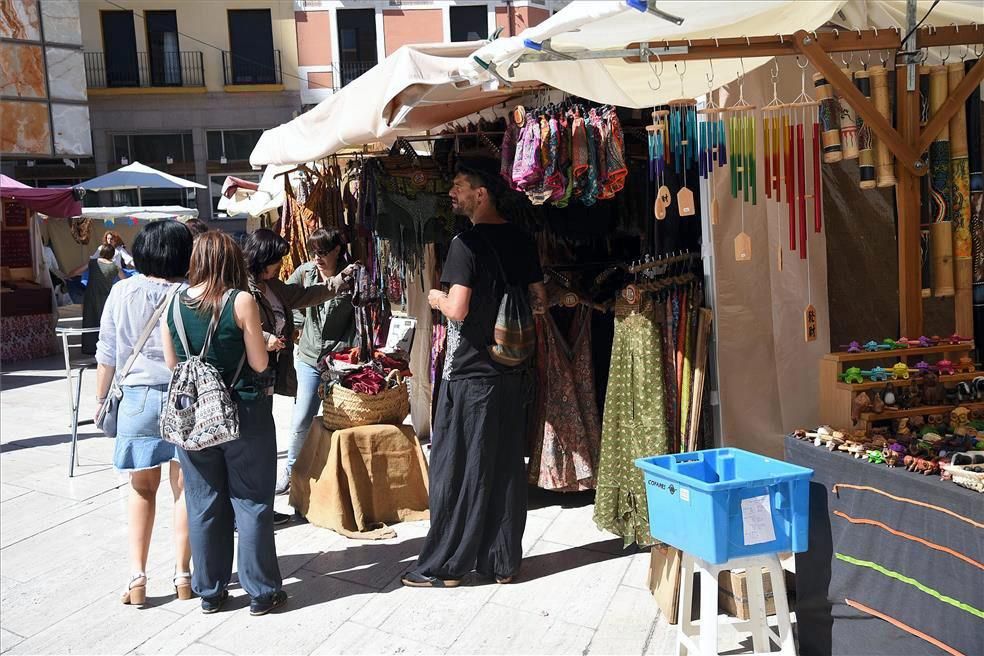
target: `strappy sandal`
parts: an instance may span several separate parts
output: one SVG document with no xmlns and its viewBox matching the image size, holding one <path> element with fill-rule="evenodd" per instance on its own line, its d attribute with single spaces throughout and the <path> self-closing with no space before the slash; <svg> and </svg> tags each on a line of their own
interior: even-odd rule
<svg viewBox="0 0 984 656">
<path fill-rule="evenodd" d="M 174 585 L 176 595 L 179 600 L 188 600 L 194 597 L 191 586 L 191 574 L 187 572 L 183 572 L 174 574 L 172 581 Z"/>
<path fill-rule="evenodd" d="M 132 575 L 127 586 L 126 591 L 122 594 L 121 599 L 122 603 L 126 605 L 141 605 L 145 603 L 146 599 L 146 588 L 147 578 L 145 573 L 140 572 Z M 139 584 L 134 584 L 141 579 L 143 582 Z"/>
</svg>

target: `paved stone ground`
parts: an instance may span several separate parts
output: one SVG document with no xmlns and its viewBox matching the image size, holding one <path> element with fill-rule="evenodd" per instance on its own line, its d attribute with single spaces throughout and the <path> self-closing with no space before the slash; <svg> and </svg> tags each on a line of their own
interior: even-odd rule
<svg viewBox="0 0 984 656">
<path fill-rule="evenodd" d="M 165 654 L 277 653 L 290 654 L 432 654 L 668 654 L 673 652 L 675 629 L 664 621 L 646 587 L 649 554 L 622 550 L 620 541 L 594 527 L 590 497 L 533 493 L 524 542 L 526 556 L 519 582 L 505 586 L 472 584 L 448 591 L 401 588 L 398 577 L 415 559 L 428 523 L 399 524 L 396 539 L 374 542 L 352 540 L 299 521 L 277 529 L 277 547 L 289 603 L 281 612 L 251 619 L 246 594 L 233 584 L 231 602 L 219 615 L 201 615 L 197 600 L 177 601 L 170 582 L 173 568 L 168 487 L 163 484 L 149 564 L 148 607 L 123 607 L 118 600 L 127 577 L 125 506 L 127 483 L 111 466 L 113 443 L 89 426 L 83 429 L 79 446 L 82 461 L 74 479 L 68 478 L 69 444 L 67 392 L 61 356 L 6 366 L 0 375 L 2 426 L 0 468 L 0 653 Z M 750 653 L 750 639 L 725 628 L 720 641 L 725 653 Z M 91 417 L 94 375 L 85 377 L 81 417 Z M 290 400 L 278 397 L 275 412 L 280 428 L 289 422 Z M 285 497 L 278 497 L 278 510 L 287 511 Z M 281 459 L 286 444 L 281 434 Z"/>
</svg>

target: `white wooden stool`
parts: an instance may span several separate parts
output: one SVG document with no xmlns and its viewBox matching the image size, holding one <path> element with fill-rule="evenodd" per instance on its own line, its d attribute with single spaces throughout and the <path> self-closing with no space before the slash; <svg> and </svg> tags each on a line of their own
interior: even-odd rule
<svg viewBox="0 0 984 656">
<path fill-rule="evenodd" d="M 686 656 L 687 652 L 703 655 L 718 655 L 718 577 L 721 572 L 741 568 L 746 571 L 750 619 L 734 624 L 737 629 L 751 632 L 755 654 L 771 652 L 770 639 L 780 646 L 780 653 L 786 656 L 796 656 L 792 633 L 783 571 L 777 555 L 771 554 L 734 559 L 718 565 L 708 563 L 687 553 L 683 553 L 682 561 L 677 646 L 677 656 Z M 762 575 L 762 568 L 767 569 L 770 576 L 778 625 L 778 635 L 769 627 Z M 692 619 L 692 611 L 695 573 L 699 573 L 701 590 L 699 627 Z"/>
</svg>

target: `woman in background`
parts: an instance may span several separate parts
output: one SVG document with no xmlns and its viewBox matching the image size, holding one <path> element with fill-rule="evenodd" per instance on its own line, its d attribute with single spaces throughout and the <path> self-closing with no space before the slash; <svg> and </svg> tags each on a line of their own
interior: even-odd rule
<svg viewBox="0 0 984 656">
<path fill-rule="evenodd" d="M 155 326 L 125 379 L 120 381 L 123 394 L 117 413 L 117 434 L 114 443 L 114 468 L 129 474 L 130 486 L 128 505 L 129 555 L 132 576 L 122 598 L 124 604 L 144 604 L 146 597 L 146 567 L 156 511 L 156 502 L 162 476 L 161 465 L 169 462 L 169 479 L 174 500 L 175 590 L 179 599 L 191 599 L 190 550 L 182 477 L 174 446 L 162 441 L 158 422 L 172 373 L 165 363 L 160 331 Z M 145 225 L 134 241 L 134 259 L 139 274 L 121 282 L 110 291 L 101 320 L 97 352 L 97 404 L 103 404 L 117 371 L 122 369 L 155 311 L 175 285 L 185 278 L 192 250 L 192 235 L 180 222 L 159 221 Z M 99 258 L 107 261 L 112 254 L 107 251 Z M 91 270 L 89 288 L 94 284 Z"/>
<path fill-rule="evenodd" d="M 249 277 L 250 290 L 259 307 L 264 339 L 270 358 L 270 364 L 265 376 L 265 385 L 272 387 L 276 394 L 294 397 L 298 392 L 298 379 L 295 373 L 294 352 L 295 314 L 306 308 L 327 304 L 350 287 L 354 270 L 358 265 L 351 265 L 340 272 L 308 286 L 293 276 L 287 284 L 278 279 L 283 258 L 289 253 L 289 244 L 273 231 L 261 228 L 250 234 L 246 239 L 243 246 Z M 290 516 L 275 512 L 275 523 L 284 523 Z M 278 493 L 282 481 L 278 479 Z"/>
<path fill-rule="evenodd" d="M 291 437 L 288 446 L 286 467 L 281 470 L 277 483 L 277 494 L 284 494 L 289 490 L 291 470 L 304 444 L 313 418 L 319 412 L 320 400 L 318 392 L 320 381 L 319 361 L 328 353 L 351 348 L 355 337 L 354 309 L 350 296 L 338 296 L 303 310 L 294 309 L 293 323 L 301 327 L 294 367 L 296 371 L 296 397 L 292 417 Z M 287 282 L 309 288 L 328 283 L 339 275 L 350 278 L 358 264 L 347 265 L 339 274 L 338 269 L 347 264 L 347 256 L 340 231 L 318 229 L 307 239 L 307 248 L 314 258 L 296 269 Z"/>
<path fill-rule="evenodd" d="M 227 599 L 233 564 L 234 532 L 238 530 L 238 577 L 240 585 L 251 596 L 250 615 L 263 615 L 287 601 L 278 565 L 273 525 L 273 490 L 276 479 L 277 450 L 271 391 L 257 382 L 256 372 L 266 371 L 269 361 L 257 304 L 248 291 L 248 278 L 242 250 L 230 236 L 214 230 L 195 237 L 188 276 L 189 288 L 174 298 L 163 332 L 164 355 L 169 368 L 202 351 L 211 321 L 215 319 L 216 327 L 205 360 L 217 368 L 237 405 L 240 435 L 237 439 L 197 451 L 177 450 L 184 474 L 194 569 L 191 588 L 201 597 L 201 610 L 207 614 L 218 612 Z M 184 331 L 179 335 L 174 313 L 179 312 Z"/>
<path fill-rule="evenodd" d="M 94 328 L 99 327 L 104 308 L 111 289 L 114 283 L 125 278 L 124 272 L 114 261 L 115 251 L 112 246 L 104 243 L 100 245 L 94 258 L 76 268 L 71 274 L 72 278 L 88 268 L 88 278 L 83 297 L 83 303 L 82 328 Z M 98 334 L 94 332 L 81 335 L 81 352 L 90 355 L 95 355 L 97 347 Z"/>
</svg>

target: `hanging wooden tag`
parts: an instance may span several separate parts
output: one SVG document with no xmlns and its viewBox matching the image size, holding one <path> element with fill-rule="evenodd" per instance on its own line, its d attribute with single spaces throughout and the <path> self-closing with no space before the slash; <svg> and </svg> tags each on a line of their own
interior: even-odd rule
<svg viewBox="0 0 984 656">
<path fill-rule="evenodd" d="M 673 197 L 670 191 L 666 185 L 661 185 L 657 192 L 657 197 L 662 201 L 664 208 L 669 208 L 672 204 Z"/>
<path fill-rule="evenodd" d="M 680 216 L 693 216 L 695 213 L 694 193 L 687 187 L 682 187 L 677 195 L 678 209 Z"/>
<path fill-rule="evenodd" d="M 574 308 L 578 303 L 578 298 L 576 294 L 569 292 L 563 296 L 563 305 L 568 308 Z"/>
<path fill-rule="evenodd" d="M 812 304 L 809 304 L 804 311 L 805 342 L 811 342 L 817 340 L 817 324 L 816 309 Z"/>
<path fill-rule="evenodd" d="M 751 240 L 749 235 L 741 231 L 735 239 L 734 245 L 735 247 L 735 257 L 736 261 L 747 261 L 751 260 Z"/>
<path fill-rule="evenodd" d="M 711 207 L 711 221 L 712 225 L 717 225 L 719 221 L 719 205 L 716 197 L 712 200 Z"/>
<path fill-rule="evenodd" d="M 654 213 L 657 220 L 661 220 L 665 219 L 666 215 L 666 207 L 661 197 L 658 195 L 654 205 Z"/>
<path fill-rule="evenodd" d="M 623 293 L 623 297 L 625 301 L 631 305 L 636 305 L 639 300 L 639 294 L 638 289 L 634 284 L 629 284 L 624 288 Z"/>
</svg>

